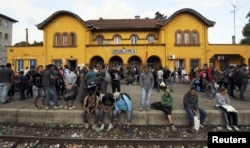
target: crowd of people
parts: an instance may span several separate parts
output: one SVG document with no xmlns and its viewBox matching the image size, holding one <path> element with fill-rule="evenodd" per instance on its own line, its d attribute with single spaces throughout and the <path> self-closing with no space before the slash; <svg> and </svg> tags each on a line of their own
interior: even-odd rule
<svg viewBox="0 0 250 148">
<path fill-rule="evenodd" d="M 245 100 L 244 92 L 245 93 L 248 81 L 248 76 L 245 64 L 233 66 L 232 65 L 221 72 L 212 65 L 203 64 L 203 68 L 194 68 L 188 75 L 184 68 L 176 68 L 172 71 L 167 67 L 160 67 L 154 71 L 146 64 L 140 72 L 135 67 L 127 68 L 124 72 L 116 66 L 109 67 L 103 64 L 96 67 L 90 65 L 87 67 L 73 69 L 67 65 L 59 68 L 52 64 L 46 65 L 45 69 L 42 65 L 32 67 L 23 71 L 19 71 L 16 77 L 10 65 L 12 64 L 8 63 L 0 68 L 0 85 L 1 103 L 5 104 L 12 101 L 16 88 L 19 92 L 19 100 L 25 100 L 29 96 L 33 98 L 34 108 L 38 110 L 42 108 L 47 109 L 66 109 L 71 110 L 76 108 L 75 101 L 78 97 L 82 104 L 82 117 L 85 128 L 89 128 L 89 115 L 94 115 L 93 129 L 104 130 L 105 126 L 104 115 L 107 114 L 110 118 L 108 125 L 107 131 L 113 128 L 114 124 L 120 126 L 119 116 L 122 112 L 126 114 L 126 128 L 129 129 L 132 123 L 133 110 L 130 96 L 121 92 L 121 79 L 125 79 L 127 85 L 133 85 L 135 82 L 139 84 L 141 89 L 141 95 L 139 103 L 139 111 L 150 111 L 151 107 L 151 95 L 153 89 L 163 93 L 159 99 L 159 109 L 165 113 L 167 122 L 166 130 L 177 130 L 171 117 L 172 107 L 174 103 L 174 99 L 171 94 L 175 83 L 191 83 L 191 89 L 183 95 L 183 109 L 187 112 L 188 118 L 188 129 L 192 131 L 194 128 L 194 116 L 199 116 L 199 127 L 202 128 L 205 126 L 205 120 L 207 116 L 207 112 L 203 109 L 199 107 L 197 91 L 204 92 L 204 98 L 214 99 L 216 108 L 224 114 L 227 129 L 230 130 L 234 129 L 238 131 L 238 127 L 237 110 L 230 105 L 230 98 Z M 65 102 L 64 107 L 58 103 L 62 95 Z M 240 92 L 239 98 L 234 95 L 234 89 L 238 89 Z M 107 87 L 110 82 L 112 92 L 107 92 Z M 41 105 L 37 105 L 40 97 Z"/>
</svg>

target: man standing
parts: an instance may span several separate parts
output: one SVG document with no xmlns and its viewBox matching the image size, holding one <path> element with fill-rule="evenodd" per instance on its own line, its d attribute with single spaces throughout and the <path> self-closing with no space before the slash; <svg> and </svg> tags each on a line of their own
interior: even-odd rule
<svg viewBox="0 0 250 148">
<path fill-rule="evenodd" d="M 238 72 L 239 72 L 239 75 L 241 79 L 240 92 L 239 99 L 242 101 L 247 101 L 245 100 L 246 98 L 244 96 L 244 94 L 246 90 L 249 77 L 248 76 L 246 72 L 246 68 L 247 66 L 246 64 L 242 64 L 241 67 Z"/>
<path fill-rule="evenodd" d="M 144 106 L 144 100 L 146 97 L 146 110 L 149 111 L 150 107 L 150 99 L 152 91 L 152 89 L 154 85 L 154 78 L 152 73 L 150 71 L 149 73 L 149 68 L 146 64 L 144 67 L 144 71 L 141 73 L 140 78 L 141 94 L 140 103 L 139 107 L 140 105 L 140 110 L 141 112 Z"/>
<path fill-rule="evenodd" d="M 9 63 L 7 63 L 5 68 L 0 69 L 0 91 L 1 103 L 4 104 L 10 102 L 7 99 L 8 92 L 11 87 L 12 83 L 14 83 L 14 73 L 12 69 L 11 68 L 11 64 Z"/>
<path fill-rule="evenodd" d="M 111 70 L 109 71 L 111 78 L 111 83 L 112 91 L 113 93 L 118 92 L 120 92 L 120 87 L 121 89 L 120 84 L 119 71 L 118 71 L 116 66 L 114 65 L 113 65 Z"/>
<path fill-rule="evenodd" d="M 45 101 L 47 111 L 49 108 L 50 110 L 50 97 L 52 96 L 54 103 L 54 109 L 59 109 L 63 107 L 58 104 L 58 98 L 56 89 L 55 84 L 57 78 L 56 77 L 54 73 L 53 74 L 54 69 L 54 65 L 53 64 L 49 64 L 46 68 L 46 69 L 43 75 L 42 80 L 44 87 L 46 96 Z"/>
</svg>

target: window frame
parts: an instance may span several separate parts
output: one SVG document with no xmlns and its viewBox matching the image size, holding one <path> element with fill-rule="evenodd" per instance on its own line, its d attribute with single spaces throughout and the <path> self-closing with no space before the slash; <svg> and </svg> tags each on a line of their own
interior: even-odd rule
<svg viewBox="0 0 250 148">
<path fill-rule="evenodd" d="M 24 59 L 17 59 L 16 61 L 17 65 L 16 63 L 17 67 L 16 68 L 17 70 L 17 72 L 22 71 L 24 71 Z"/>
<path fill-rule="evenodd" d="M 155 36 L 151 34 L 147 36 L 147 43 L 150 44 L 154 44 L 155 38 Z"/>
<path fill-rule="evenodd" d="M 60 68 L 58 67 L 62 67 L 62 60 L 60 59 L 52 59 L 53 66 L 54 65 L 56 66 L 54 67 Z"/>
<path fill-rule="evenodd" d="M 103 45 L 104 43 L 104 37 L 102 35 L 98 35 L 96 38 L 98 46 L 99 45 Z"/>
<path fill-rule="evenodd" d="M 37 60 L 35 59 L 30 59 L 29 62 L 29 67 L 33 66 L 37 67 Z"/>
<path fill-rule="evenodd" d="M 134 45 L 138 44 L 138 39 L 139 39 L 137 35 L 133 34 L 135 35 L 131 35 L 130 38 L 131 44 Z"/>
<path fill-rule="evenodd" d="M 119 35 L 114 35 L 113 40 L 114 38 L 114 44 L 118 45 L 121 44 L 121 36 Z"/>
</svg>

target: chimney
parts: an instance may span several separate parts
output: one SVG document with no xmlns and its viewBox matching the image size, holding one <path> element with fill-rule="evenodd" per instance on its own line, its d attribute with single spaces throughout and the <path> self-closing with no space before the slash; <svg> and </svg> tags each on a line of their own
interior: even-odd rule
<svg viewBox="0 0 250 148">
<path fill-rule="evenodd" d="M 232 44 L 236 44 L 235 40 L 235 36 L 233 34 L 232 39 Z"/>
<path fill-rule="evenodd" d="M 135 19 L 140 19 L 140 17 L 141 16 L 137 15 L 136 14 Z"/>
<path fill-rule="evenodd" d="M 30 45 L 29 44 L 28 39 L 28 29 L 26 27 L 26 46 Z"/>
</svg>

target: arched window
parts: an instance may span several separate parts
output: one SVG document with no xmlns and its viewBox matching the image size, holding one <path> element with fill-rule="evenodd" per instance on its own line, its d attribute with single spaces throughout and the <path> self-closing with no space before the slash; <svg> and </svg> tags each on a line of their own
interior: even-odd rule
<svg viewBox="0 0 250 148">
<path fill-rule="evenodd" d="M 198 33 L 196 32 L 192 32 L 192 44 L 198 44 Z"/>
<path fill-rule="evenodd" d="M 176 44 L 182 44 L 182 33 L 180 31 L 176 33 Z"/>
<path fill-rule="evenodd" d="M 98 35 L 97 38 L 97 43 L 98 45 L 102 45 L 104 40 L 104 37 L 102 35 Z"/>
<path fill-rule="evenodd" d="M 149 44 L 153 44 L 154 43 L 154 39 L 155 39 L 154 35 L 148 35 L 147 39 L 148 43 Z"/>
<path fill-rule="evenodd" d="M 68 44 L 68 37 L 67 33 L 64 33 L 63 36 L 63 46 L 67 46 Z"/>
<path fill-rule="evenodd" d="M 54 46 L 60 46 L 61 44 L 61 37 L 60 33 L 55 33 L 54 36 Z"/>
<path fill-rule="evenodd" d="M 121 44 L 121 36 L 119 35 L 115 35 L 114 38 L 114 44 Z"/>
<path fill-rule="evenodd" d="M 70 40 L 71 46 L 76 46 L 76 37 L 75 33 L 71 33 L 70 36 Z"/>
<path fill-rule="evenodd" d="M 138 39 L 137 35 L 133 35 L 129 38 L 131 39 L 131 44 L 137 44 Z"/>
<path fill-rule="evenodd" d="M 185 32 L 184 35 L 184 44 L 189 44 L 189 32 Z"/>
</svg>

